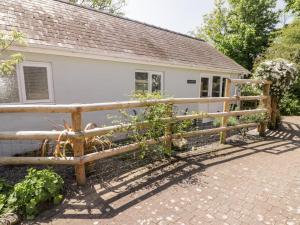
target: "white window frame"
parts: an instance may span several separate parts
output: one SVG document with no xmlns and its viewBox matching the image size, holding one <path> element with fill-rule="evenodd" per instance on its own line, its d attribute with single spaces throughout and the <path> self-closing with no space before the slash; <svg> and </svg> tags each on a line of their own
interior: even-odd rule
<svg viewBox="0 0 300 225">
<path fill-rule="evenodd" d="M 211 78 L 211 88 L 210 86 L 211 92 L 210 90 L 211 94 L 210 94 L 212 98 L 212 92 L 213 90 L 212 91 L 213 85 L 213 77 L 220 77 L 220 83 L 219 96 L 217 97 L 221 97 L 222 95 L 222 88 L 223 80 L 224 76 L 220 75 L 212 75 Z"/>
<path fill-rule="evenodd" d="M 212 81 L 211 76 L 207 75 L 201 75 L 200 77 L 199 92 L 199 96 L 200 98 L 204 98 L 211 97 L 211 89 L 212 89 L 211 87 L 212 83 L 211 85 Z M 208 96 L 206 97 L 201 97 L 201 90 L 202 92 L 201 87 L 201 82 L 202 78 L 208 78 L 208 83 L 209 81 L 208 86 Z"/>
<path fill-rule="evenodd" d="M 18 65 L 17 72 L 19 88 L 19 92 L 20 98 L 21 103 L 54 103 L 54 93 L 53 84 L 52 67 L 51 63 L 41 62 L 24 61 Z M 23 67 L 25 66 L 38 67 L 45 67 L 47 71 L 47 75 L 48 93 L 49 97 L 48 99 L 28 100 L 26 98 L 25 82 L 24 75 L 24 71 Z"/>
<path fill-rule="evenodd" d="M 152 93 L 152 75 L 160 75 L 161 77 L 161 88 L 160 92 L 162 95 L 164 88 L 164 74 L 165 73 L 156 71 L 142 70 L 136 70 L 134 74 L 134 90 L 136 91 L 135 83 L 136 85 L 135 73 L 148 73 L 148 93 Z"/>
<path fill-rule="evenodd" d="M 210 75 L 200 75 L 200 79 L 199 84 L 200 82 L 199 89 L 199 96 L 198 94 L 199 98 L 201 94 L 201 79 L 202 77 L 210 79 L 209 80 L 209 84 L 208 97 L 212 97 L 212 89 L 213 81 L 213 77 L 216 76 L 220 77 L 221 81 L 220 86 L 220 93 L 219 97 L 223 96 L 222 95 L 222 91 L 223 79 L 224 78 L 230 79 L 230 76 L 228 75 L 222 75 L 212 74 Z"/>
</svg>

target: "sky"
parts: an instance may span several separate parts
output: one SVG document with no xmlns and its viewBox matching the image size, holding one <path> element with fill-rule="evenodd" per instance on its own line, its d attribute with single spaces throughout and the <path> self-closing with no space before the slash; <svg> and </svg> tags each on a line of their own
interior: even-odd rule
<svg viewBox="0 0 300 225">
<path fill-rule="evenodd" d="M 213 10 L 214 0 L 127 0 L 127 5 L 124 10 L 126 17 L 168 29 L 179 32 L 185 34 L 196 29 L 198 27 L 203 23 L 203 15 L 207 14 Z M 278 0 L 278 7 L 283 8 L 284 4 L 283 0 Z"/>
</svg>

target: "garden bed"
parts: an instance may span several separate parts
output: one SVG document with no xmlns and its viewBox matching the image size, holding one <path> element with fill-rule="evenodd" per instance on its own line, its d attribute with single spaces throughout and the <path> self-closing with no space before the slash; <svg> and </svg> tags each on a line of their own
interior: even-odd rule
<svg viewBox="0 0 300 225">
<path fill-rule="evenodd" d="M 113 179 L 117 179 L 122 174 L 143 166 L 148 165 L 155 162 L 168 159 L 162 158 L 161 155 L 152 154 L 142 159 L 139 156 L 139 151 L 134 151 L 136 152 L 127 153 L 111 158 L 96 161 L 95 166 L 94 172 L 88 175 L 93 178 L 93 177 L 97 177 L 97 180 L 107 181 Z M 23 179 L 26 174 L 28 169 L 31 168 L 42 169 L 49 168 L 49 166 L 23 165 L 21 166 L 0 166 L 0 177 L 8 181 L 13 184 L 18 182 Z M 77 186 L 74 174 L 74 166 L 58 165 L 51 168 L 61 176 L 65 182 L 64 195 L 67 197 L 77 192 L 80 188 Z M 188 144 L 182 149 L 176 149 L 175 154 L 179 151 L 190 151 L 201 148 L 206 149 L 207 147 L 212 148 L 219 145 L 219 135 L 213 135 L 209 136 L 188 138 Z M 228 138 L 229 142 L 240 140 L 243 138 L 239 133 L 239 131 L 231 131 L 227 134 L 232 137 Z M 36 155 L 38 151 L 36 151 L 29 153 L 24 154 L 28 156 Z M 92 178 L 89 183 L 93 182 Z"/>
</svg>

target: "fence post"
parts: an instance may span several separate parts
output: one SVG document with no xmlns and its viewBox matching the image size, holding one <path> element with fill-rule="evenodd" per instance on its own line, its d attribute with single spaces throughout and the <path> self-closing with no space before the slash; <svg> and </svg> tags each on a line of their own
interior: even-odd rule
<svg viewBox="0 0 300 225">
<path fill-rule="evenodd" d="M 78 185 L 83 185 L 87 182 L 86 181 L 85 167 L 83 163 L 78 163 L 80 164 L 75 165 L 75 172 L 76 178 Z M 72 128 L 74 132 L 80 132 L 82 128 L 82 117 L 81 112 L 77 111 L 76 112 L 72 112 Z M 77 138 L 72 140 L 73 145 L 74 157 L 79 157 L 84 155 L 84 143 L 83 139 L 77 139 Z"/>
<path fill-rule="evenodd" d="M 265 83 L 263 86 L 263 96 L 265 96 L 268 98 L 261 100 L 260 105 L 268 110 L 268 115 L 269 117 L 271 113 L 270 98 L 270 85 L 269 83 Z M 260 136 L 265 136 L 265 135 L 267 124 L 268 121 L 262 121 L 264 122 L 260 122 L 260 124 L 258 126 L 258 131 Z"/>
<path fill-rule="evenodd" d="M 167 127 L 166 126 L 165 135 L 167 138 L 165 142 L 166 153 L 169 155 L 171 154 L 172 148 L 172 126 L 173 120 L 172 122 L 173 112 L 173 104 L 169 104 L 168 107 L 168 116 L 170 119 L 170 121 Z"/>
<path fill-rule="evenodd" d="M 226 79 L 226 81 L 224 97 L 230 97 L 231 93 L 231 81 L 230 79 Z M 226 137 L 227 133 L 228 132 L 224 131 L 220 133 L 220 142 L 221 144 L 225 144 L 226 140 Z M 223 104 L 223 112 L 229 112 L 230 102 L 226 101 Z M 227 123 L 228 117 L 224 116 L 221 120 L 221 127 L 227 127 Z"/>
</svg>

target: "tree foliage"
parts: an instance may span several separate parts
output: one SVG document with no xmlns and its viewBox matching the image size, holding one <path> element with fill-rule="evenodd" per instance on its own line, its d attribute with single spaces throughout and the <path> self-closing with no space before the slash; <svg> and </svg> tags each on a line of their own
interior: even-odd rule
<svg viewBox="0 0 300 225">
<path fill-rule="evenodd" d="M 296 19 L 290 24 L 278 31 L 276 37 L 271 45 L 267 50 L 263 56 L 258 60 L 257 64 L 264 60 L 270 60 L 278 58 L 283 58 L 288 60 L 294 63 L 298 67 L 298 71 L 300 71 L 300 18 Z M 300 113 L 299 108 L 300 110 L 300 72 L 298 72 L 297 79 L 295 83 L 291 87 L 288 93 L 282 99 L 280 103 L 280 110 L 283 115 L 299 115 Z"/>
<path fill-rule="evenodd" d="M 276 37 L 273 41 L 273 42 L 270 46 L 266 51 L 263 57 L 263 59 L 268 59 L 283 58 L 293 62 L 300 66 L 300 19 L 295 19 L 292 23 L 283 28 L 279 31 L 276 33 Z"/>
<path fill-rule="evenodd" d="M 204 16 L 204 25 L 196 31 L 196 36 L 204 39 L 214 45 L 219 50 L 249 70 L 251 70 L 256 57 L 263 52 L 268 45 L 270 36 L 274 30 L 279 18 L 279 12 L 275 10 L 276 4 L 276 0 L 229 0 L 226 2 L 223 0 L 216 0 L 215 5 L 215 10 L 211 13 Z"/>
<path fill-rule="evenodd" d="M 23 60 L 23 58 L 21 54 L 17 53 L 9 55 L 8 56 L 7 52 L 12 45 L 17 44 L 24 44 L 24 37 L 22 33 L 15 31 L 14 31 L 9 34 L 5 34 L 0 32 L 0 56 L 2 59 L 0 62 L 0 74 L 8 75 L 12 73 L 15 69 L 16 64 L 17 64 Z"/>
<path fill-rule="evenodd" d="M 117 15 L 123 15 L 122 9 L 125 5 L 126 4 L 126 0 L 68 0 L 72 3 L 81 5 L 97 9 L 106 12 Z"/>
<path fill-rule="evenodd" d="M 300 0 L 286 0 L 287 5 L 286 6 L 286 10 L 289 11 L 290 11 L 296 14 L 296 15 L 300 15 Z"/>
</svg>

